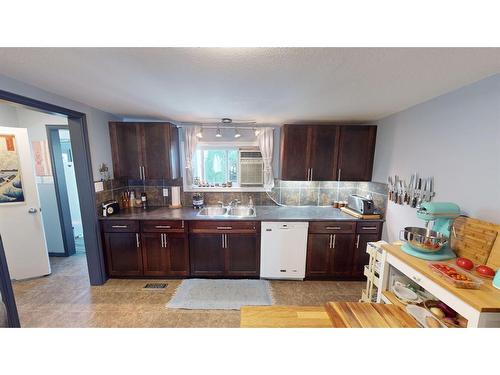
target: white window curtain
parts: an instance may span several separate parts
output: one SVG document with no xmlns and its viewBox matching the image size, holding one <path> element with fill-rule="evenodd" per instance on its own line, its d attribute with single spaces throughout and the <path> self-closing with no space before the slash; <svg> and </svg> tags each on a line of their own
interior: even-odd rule
<svg viewBox="0 0 500 375">
<path fill-rule="evenodd" d="M 193 160 L 196 151 L 198 140 L 196 136 L 197 131 L 195 127 L 186 127 L 185 130 L 184 148 L 185 156 L 186 180 L 186 186 L 191 186 L 193 183 Z"/>
<path fill-rule="evenodd" d="M 257 139 L 260 151 L 262 155 L 263 160 L 264 172 L 264 186 L 267 188 L 272 188 L 274 185 L 274 179 L 272 167 L 273 149 L 274 129 L 270 128 L 265 128 L 258 134 Z"/>
</svg>

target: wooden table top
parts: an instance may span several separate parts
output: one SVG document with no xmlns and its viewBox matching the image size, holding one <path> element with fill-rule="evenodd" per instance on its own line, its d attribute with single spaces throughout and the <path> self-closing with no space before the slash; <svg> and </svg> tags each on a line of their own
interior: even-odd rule
<svg viewBox="0 0 500 375">
<path fill-rule="evenodd" d="M 416 321 L 399 306 L 373 303 L 343 302 L 328 302 L 325 306 L 334 327 L 343 328 L 417 328 L 419 327 Z"/>
<path fill-rule="evenodd" d="M 491 279 L 482 278 L 483 282 L 481 288 L 477 290 L 457 288 L 446 281 L 436 273 L 430 269 L 428 265 L 429 261 L 417 258 L 407 254 L 401 250 L 399 245 L 385 244 L 381 246 L 390 254 L 394 256 L 451 293 L 476 310 L 483 312 L 500 312 L 500 290 L 495 288 L 492 284 Z"/>
<path fill-rule="evenodd" d="M 323 306 L 245 306 L 241 308 L 241 316 L 240 327 L 245 328 L 352 328 L 358 327 L 367 328 L 408 328 L 419 327 L 414 319 L 399 307 L 392 305 L 352 302 L 329 302 Z"/>
<path fill-rule="evenodd" d="M 241 318 L 240 323 L 240 327 L 245 328 L 329 328 L 333 327 L 332 323 L 324 307 L 320 306 L 242 306 L 240 314 Z"/>
</svg>

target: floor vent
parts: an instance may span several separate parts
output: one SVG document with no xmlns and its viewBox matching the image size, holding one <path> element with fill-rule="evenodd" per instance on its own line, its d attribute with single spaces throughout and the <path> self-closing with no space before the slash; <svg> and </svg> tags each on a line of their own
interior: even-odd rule
<svg viewBox="0 0 500 375">
<path fill-rule="evenodd" d="M 165 289 L 167 286 L 167 284 L 165 283 L 147 283 L 144 287 L 144 289 Z"/>
</svg>

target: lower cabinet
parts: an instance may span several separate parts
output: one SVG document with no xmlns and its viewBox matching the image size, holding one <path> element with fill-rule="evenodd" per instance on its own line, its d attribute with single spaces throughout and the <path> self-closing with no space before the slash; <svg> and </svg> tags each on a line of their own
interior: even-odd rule
<svg viewBox="0 0 500 375">
<path fill-rule="evenodd" d="M 192 228 L 189 238 L 190 256 L 190 266 L 191 276 L 206 277 L 259 277 L 260 273 L 260 239 L 258 223 L 248 222 L 223 223 L 214 225 L 214 222 L 197 222 Z"/>
<path fill-rule="evenodd" d="M 187 242 L 183 233 L 142 233 L 142 248 L 143 268 L 145 276 L 156 276 L 160 277 L 175 276 L 189 276 L 189 260 L 188 255 Z"/>
<path fill-rule="evenodd" d="M 107 262 L 107 268 L 109 276 L 140 276 L 143 274 L 142 251 L 141 253 L 140 235 L 139 233 L 117 232 L 108 232 L 104 234 L 105 247 Z"/>
<path fill-rule="evenodd" d="M 367 242 L 376 241 L 380 240 L 381 223 L 371 224 L 364 222 L 355 223 L 353 222 L 314 222 L 309 228 L 306 268 L 306 278 L 343 279 L 363 279 L 364 266 L 368 263 L 369 257 L 366 251 Z"/>
<path fill-rule="evenodd" d="M 366 247 L 368 242 L 375 242 L 381 239 L 379 234 L 358 234 L 357 236 L 355 250 L 354 248 L 353 260 L 352 273 L 353 277 L 358 278 L 364 278 L 364 266 L 369 264 L 369 255 L 366 251 Z"/>
<path fill-rule="evenodd" d="M 106 263 L 108 275 L 112 277 L 130 277 L 137 276 L 160 277 L 189 277 L 189 249 L 187 239 L 187 234 L 184 230 L 183 224 L 176 226 L 169 222 L 167 226 L 157 222 L 153 229 L 134 221 L 113 221 L 109 220 L 102 223 Z M 141 232 L 141 226 L 144 231 Z"/>
<path fill-rule="evenodd" d="M 190 234 L 189 240 L 190 246 L 190 260 L 191 276 L 223 276 L 225 269 L 225 253 L 223 245 L 224 241 L 224 234 Z"/>
</svg>

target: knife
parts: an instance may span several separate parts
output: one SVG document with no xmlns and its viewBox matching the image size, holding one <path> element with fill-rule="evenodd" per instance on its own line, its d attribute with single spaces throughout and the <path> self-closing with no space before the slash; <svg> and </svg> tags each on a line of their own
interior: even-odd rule
<svg viewBox="0 0 500 375">
<path fill-rule="evenodd" d="M 391 200 L 392 200 L 392 195 L 393 189 L 392 178 L 390 175 L 388 178 L 388 199 Z"/>
<path fill-rule="evenodd" d="M 433 196 L 434 196 L 433 187 L 433 177 L 430 177 L 429 180 L 429 196 L 428 201 L 430 202 Z"/>
</svg>

